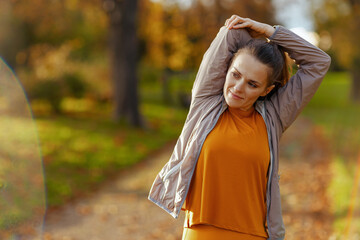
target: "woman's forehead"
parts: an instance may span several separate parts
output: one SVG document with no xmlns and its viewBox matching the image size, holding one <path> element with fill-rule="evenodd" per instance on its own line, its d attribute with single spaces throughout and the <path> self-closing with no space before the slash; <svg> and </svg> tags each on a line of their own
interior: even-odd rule
<svg viewBox="0 0 360 240">
<path fill-rule="evenodd" d="M 241 52 L 234 60 L 232 66 L 235 70 L 239 72 L 246 78 L 252 80 L 257 81 L 261 83 L 266 83 L 269 69 L 268 66 L 259 61 L 256 57 L 246 52 Z"/>
</svg>

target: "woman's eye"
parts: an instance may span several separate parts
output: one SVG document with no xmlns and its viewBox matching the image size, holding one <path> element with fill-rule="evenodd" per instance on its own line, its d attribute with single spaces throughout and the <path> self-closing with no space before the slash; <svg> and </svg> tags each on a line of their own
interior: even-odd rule
<svg viewBox="0 0 360 240">
<path fill-rule="evenodd" d="M 256 85 L 251 82 L 248 83 L 251 87 L 256 88 L 258 86 Z"/>
<path fill-rule="evenodd" d="M 236 78 L 240 78 L 240 74 L 239 74 L 236 72 L 232 72 L 232 76 Z"/>
</svg>

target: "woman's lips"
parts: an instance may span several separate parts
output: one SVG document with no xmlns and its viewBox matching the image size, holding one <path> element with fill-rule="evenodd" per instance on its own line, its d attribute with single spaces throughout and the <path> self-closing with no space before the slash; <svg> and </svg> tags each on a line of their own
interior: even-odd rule
<svg viewBox="0 0 360 240">
<path fill-rule="evenodd" d="M 236 95 L 230 91 L 231 95 L 234 99 L 244 99 Z"/>
</svg>

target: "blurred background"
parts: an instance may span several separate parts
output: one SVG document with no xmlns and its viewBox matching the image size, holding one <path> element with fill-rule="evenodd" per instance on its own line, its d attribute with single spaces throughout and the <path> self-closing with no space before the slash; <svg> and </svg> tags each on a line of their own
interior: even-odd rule
<svg viewBox="0 0 360 240">
<path fill-rule="evenodd" d="M 17 77 L 26 94 L 38 135 L 43 164 L 48 217 L 44 233 L 45 239 L 181 239 L 181 219 L 176 222 L 162 210 L 147 201 L 147 193 L 156 174 L 169 158 L 177 138 L 181 132 L 189 108 L 192 85 L 203 55 L 225 20 L 235 14 L 273 25 L 280 24 L 290 29 L 327 52 L 332 58 L 332 65 L 318 92 L 282 141 L 281 180 L 282 200 L 287 239 L 360 239 L 360 129 L 360 46 L 358 42 L 360 35 L 360 0 L 274 0 L 270 1 L 218 0 L 0 0 L 0 55 Z M 4 224 L 0 226 L 1 233 L 9 239 L 18 239 L 32 231 L 13 233 Z M 102 202 L 97 197 L 112 195 L 110 202 Z M 0 213 L 0 224 L 6 221 L 6 215 Z M 25 190 L 31 186 L 21 185 Z"/>
</svg>

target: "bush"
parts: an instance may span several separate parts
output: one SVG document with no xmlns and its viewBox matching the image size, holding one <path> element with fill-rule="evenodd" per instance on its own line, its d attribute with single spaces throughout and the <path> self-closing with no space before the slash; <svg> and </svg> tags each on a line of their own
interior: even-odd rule
<svg viewBox="0 0 360 240">
<path fill-rule="evenodd" d="M 77 98 L 81 98 L 84 96 L 87 89 L 87 86 L 80 75 L 75 73 L 70 74 L 68 73 L 63 76 L 64 81 L 66 86 L 67 94 L 65 95 Z"/>
<path fill-rule="evenodd" d="M 31 100 L 39 99 L 47 101 L 50 105 L 52 109 L 55 113 L 61 113 L 61 101 L 66 97 L 71 97 L 80 98 L 84 96 L 87 89 L 87 86 L 80 75 L 75 73 L 65 73 L 62 77 L 58 78 L 50 79 L 42 81 L 36 84 L 31 88 L 29 92 L 29 96 Z"/>
<path fill-rule="evenodd" d="M 54 112 L 58 113 L 62 112 L 60 107 L 61 101 L 64 96 L 64 90 L 61 81 L 55 80 L 49 80 L 47 81 L 43 81 L 37 84 L 30 90 L 29 95 L 30 99 L 32 100 L 36 99 L 40 99 L 48 101 L 54 111 Z"/>
</svg>

